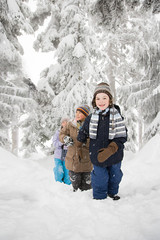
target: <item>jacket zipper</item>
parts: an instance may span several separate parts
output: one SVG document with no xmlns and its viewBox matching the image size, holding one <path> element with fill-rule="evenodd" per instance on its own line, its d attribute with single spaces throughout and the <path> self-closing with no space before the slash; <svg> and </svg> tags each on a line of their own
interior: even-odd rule
<svg viewBox="0 0 160 240">
<path fill-rule="evenodd" d="M 105 118 L 102 114 L 102 121 L 104 130 L 105 129 L 104 123 L 105 119 Z M 105 143 L 105 142 L 103 139 L 103 147 L 104 149 Z M 103 138 L 104 140 L 104 131 L 103 132 Z"/>
</svg>

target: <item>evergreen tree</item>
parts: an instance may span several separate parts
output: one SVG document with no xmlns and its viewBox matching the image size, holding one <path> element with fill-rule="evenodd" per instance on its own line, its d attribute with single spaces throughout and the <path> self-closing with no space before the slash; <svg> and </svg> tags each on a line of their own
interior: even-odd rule
<svg viewBox="0 0 160 240">
<path fill-rule="evenodd" d="M 34 31 L 38 30 L 39 26 L 43 26 L 44 22 L 47 17 L 51 15 L 51 10 L 52 2 L 54 2 L 54 0 L 53 1 L 51 0 L 36 0 L 36 3 L 37 7 L 36 11 L 31 14 L 29 18 L 29 21 L 31 25 L 34 30 Z"/>
<path fill-rule="evenodd" d="M 13 152 L 17 153 L 18 136 L 16 131 L 11 130 L 16 129 L 20 115 L 24 110 L 29 101 L 27 94 L 28 91 L 22 81 L 23 77 L 22 69 L 21 58 L 20 54 L 23 54 L 23 50 L 21 45 L 19 43 L 17 38 L 21 33 L 21 31 L 25 31 L 28 33 L 33 33 L 32 27 L 30 26 L 28 17 L 30 13 L 29 9 L 23 0 L 2 0 L 0 3 L 0 103 L 1 107 L 0 114 L 0 145 L 8 148 L 9 149 L 11 148 L 9 142 L 11 143 Z M 9 134 L 10 130 L 13 133 L 11 138 L 9 138 Z"/>
<path fill-rule="evenodd" d="M 139 148 L 147 141 L 158 132 L 160 131 L 158 120 L 159 113 L 160 109 L 158 103 L 160 99 L 159 86 L 160 86 L 159 75 L 160 69 L 159 60 L 160 56 L 159 51 L 159 43 L 160 37 L 159 30 L 159 22 L 157 22 L 155 17 L 152 12 L 152 8 L 146 12 L 142 5 L 142 8 L 137 13 L 139 21 L 136 21 L 135 25 L 135 19 L 132 19 L 131 24 L 133 25 L 132 30 L 137 28 L 137 24 L 140 31 L 135 34 L 134 49 L 134 55 L 133 53 L 134 61 L 134 68 L 132 68 L 133 76 L 130 81 L 130 84 L 126 84 L 125 88 L 121 87 L 121 101 L 126 102 L 124 103 L 127 105 L 128 113 L 131 105 L 132 106 L 132 110 L 135 114 L 137 121 Z M 132 118 L 130 123 L 133 123 Z M 122 94 L 124 99 L 122 100 Z M 128 116 L 131 117 L 129 113 Z"/>
<path fill-rule="evenodd" d="M 103 63 L 103 68 L 114 94 L 115 101 L 121 105 L 123 114 L 125 116 L 128 129 L 129 141 L 126 145 L 128 149 L 134 150 L 142 145 L 146 137 L 143 137 L 146 124 L 150 121 L 152 122 L 159 111 L 158 109 L 158 101 L 159 97 L 157 95 L 153 94 L 154 88 L 159 89 L 159 65 L 158 61 L 159 57 L 159 24 L 156 20 L 153 9 L 156 1 L 153 1 L 148 9 L 145 8 L 145 1 L 127 1 L 97 1 L 92 11 L 92 13 L 95 23 L 95 27 L 101 31 L 101 41 L 103 49 L 106 54 L 107 61 Z M 146 107 L 150 100 L 152 103 L 152 109 Z M 147 81 L 148 91 L 145 88 L 146 95 L 144 95 L 144 89 Z M 118 7 L 119 3 L 122 7 Z M 148 98 L 149 94 L 152 98 Z M 157 6 L 157 12 L 158 10 L 158 4 Z M 108 13 L 104 14 L 108 10 Z"/>
<path fill-rule="evenodd" d="M 58 126 L 56 115 L 62 116 L 67 115 L 73 117 L 77 105 L 85 103 L 90 105 L 93 89 L 92 81 L 93 82 L 101 81 L 104 76 L 101 70 L 101 64 L 104 54 L 100 49 L 98 39 L 95 34 L 89 14 L 90 6 L 90 1 L 76 1 L 72 0 L 68 1 L 60 1 L 60 0 L 51 5 L 52 13 L 50 22 L 45 32 L 39 35 L 36 42 L 34 43 L 34 47 L 43 51 L 55 50 L 55 58 L 57 62 L 46 69 L 42 72 L 40 81 L 38 85 L 40 89 L 43 89 L 52 95 L 53 99 L 52 103 L 55 110 L 55 124 Z"/>
<path fill-rule="evenodd" d="M 22 144 L 22 146 L 20 150 L 23 152 L 24 157 L 29 157 L 33 152 L 37 152 L 38 148 L 45 152 L 49 152 L 48 147 L 45 143 L 52 138 L 53 133 L 56 129 L 55 130 L 55 125 L 54 120 L 56 115 L 58 119 L 58 114 L 54 115 L 54 110 L 52 102 L 52 99 L 48 96 L 46 92 L 36 90 L 32 94 L 32 96 L 34 100 L 34 104 L 32 104 L 32 108 L 26 114 L 20 123 L 20 126 L 23 132 L 23 136 L 21 140 Z"/>
<path fill-rule="evenodd" d="M 155 123 L 159 112 L 157 105 L 159 98 L 159 65 L 158 67 L 159 50 L 159 24 L 154 16 L 159 10 L 159 6 L 157 1 L 130 1 L 73 1 L 74 0 L 50 2 L 51 16 L 51 20 L 45 32 L 39 35 L 34 45 L 35 49 L 45 51 L 55 51 L 55 58 L 57 62 L 46 69 L 42 72 L 39 87 L 50 95 L 53 100 L 52 112 L 55 126 L 58 126 L 58 122 L 61 116 L 66 114 L 72 117 L 78 103 L 90 103 L 93 91 L 94 82 L 103 80 L 109 82 L 114 94 L 115 102 L 119 103 L 122 107 L 122 111 L 125 116 L 128 128 L 129 140 L 128 148 L 135 150 L 137 146 L 141 146 L 147 137 L 152 135 L 148 127 L 146 134 L 143 134 L 144 128 L 146 129 L 146 125 Z M 152 102 L 153 108 L 148 110 L 147 105 Z M 158 127 L 155 127 L 154 134 L 158 131 Z M 47 120 L 49 112 L 45 115 Z M 146 94 L 150 95 L 149 99 Z M 48 0 L 45 4 L 49 4 Z"/>
<path fill-rule="evenodd" d="M 94 84 L 100 81 L 106 81 L 110 83 L 115 100 L 122 108 L 122 112 L 126 119 L 129 137 L 128 149 L 135 150 L 137 146 L 140 146 L 159 131 L 159 60 L 159 23 L 156 19 L 155 14 L 159 13 L 159 1 L 138 1 L 133 0 L 115 1 L 102 0 L 94 1 L 59 0 L 55 1 L 47 0 L 37 0 L 37 9 L 35 13 L 31 13 L 28 19 L 27 14 L 29 10 L 23 1 L 17 0 L 12 1 L 8 0 L 9 4 L 8 6 L 4 0 L 0 4 L 6 7 L 2 10 L 1 33 L 2 39 L 6 41 L 6 46 L 2 40 L 0 49 L 2 62 L 0 79 L 1 87 L 1 98 L 6 108 L 5 113 L 11 116 L 11 108 L 15 115 L 15 119 L 19 119 L 22 113 L 27 117 L 21 123 L 24 132 L 23 141 L 23 146 L 26 150 L 26 154 L 36 151 L 40 147 L 46 150 L 46 142 L 50 140 L 55 130 L 59 127 L 61 117 L 68 115 L 73 118 L 76 107 L 80 104 L 86 103 L 90 105 L 93 93 Z M 42 71 L 37 90 L 30 80 L 25 79 L 22 86 L 16 75 L 14 77 L 7 78 L 9 72 L 16 74 L 21 71 L 21 60 L 18 51 L 22 53 L 22 49 L 17 40 L 17 36 L 21 33 L 21 29 L 32 32 L 31 24 L 36 31 L 39 25 L 42 25 L 48 16 L 50 16 L 50 21 L 45 31 L 38 35 L 37 39 L 34 44 L 34 48 L 38 51 L 55 51 L 55 58 L 52 65 Z M 19 15 L 20 23 L 16 24 L 10 24 L 6 16 L 6 12 L 12 7 Z M 1 129 L 10 128 L 13 121 L 15 127 L 18 122 L 8 117 L 9 121 L 5 122 L 6 117 L 1 117 Z M 20 103 L 16 102 L 17 97 L 22 97 Z M 14 93 L 9 90 L 14 88 Z M 2 51 L 7 47 L 8 51 Z M 25 106 L 21 108 L 23 101 Z M 12 106 L 8 102 L 9 98 Z M 15 79 L 16 83 L 12 80 Z"/>
<path fill-rule="evenodd" d="M 124 0 L 98 0 L 95 6 L 94 13 L 98 15 L 99 17 L 99 23 L 103 23 L 107 29 L 116 29 L 118 25 L 119 26 L 121 19 L 123 19 L 124 5 Z"/>
<path fill-rule="evenodd" d="M 30 89 L 26 86 L 22 80 L 22 78 L 16 78 L 14 77 L 13 79 L 9 79 L 4 81 L 1 80 L 0 85 L 0 104 L 1 108 L 0 113 L 1 119 L 0 117 L 1 127 L 1 133 L 0 138 L 1 142 L 1 146 L 5 146 L 9 148 L 12 148 L 12 152 L 16 154 L 17 154 L 18 148 L 17 143 L 18 145 L 18 128 L 20 116 L 26 112 L 26 111 L 30 111 L 31 106 L 33 105 L 32 100 L 30 94 Z M 12 142 L 8 134 L 11 130 L 12 136 Z M 9 146 L 9 141 L 11 145 L 11 147 L 9 147 Z"/>
</svg>

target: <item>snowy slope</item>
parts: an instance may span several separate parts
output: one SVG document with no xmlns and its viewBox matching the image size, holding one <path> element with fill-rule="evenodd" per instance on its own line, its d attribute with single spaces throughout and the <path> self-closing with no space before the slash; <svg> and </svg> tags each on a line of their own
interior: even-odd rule
<svg viewBox="0 0 160 240">
<path fill-rule="evenodd" d="M 35 156 L 29 159 L 23 159 L 17 158 L 0 147 L 0 240 L 66 240 L 91 240 L 158 240 L 160 235 L 160 176 L 159 172 L 160 162 L 160 150 L 159 135 L 157 135 L 136 155 L 126 153 L 122 168 L 124 175 L 120 188 L 121 200 L 115 201 L 108 199 L 99 201 L 92 199 L 92 190 L 85 192 L 72 192 L 72 187 L 54 181 L 52 169 L 53 167 L 53 160 L 51 156 L 46 158 L 39 156 Z"/>
</svg>

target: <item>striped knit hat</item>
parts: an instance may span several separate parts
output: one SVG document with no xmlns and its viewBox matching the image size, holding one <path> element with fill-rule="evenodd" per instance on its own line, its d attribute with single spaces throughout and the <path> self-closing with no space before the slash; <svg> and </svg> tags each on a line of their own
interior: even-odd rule
<svg viewBox="0 0 160 240">
<path fill-rule="evenodd" d="M 109 96 L 110 100 L 110 105 L 114 104 L 113 103 L 113 97 L 111 91 L 111 90 L 108 84 L 104 82 L 102 82 L 98 84 L 95 89 L 93 98 L 92 102 L 92 106 L 95 108 L 96 107 L 95 100 L 97 94 L 100 93 L 105 93 Z"/>
<path fill-rule="evenodd" d="M 103 82 L 99 84 L 98 84 L 95 89 L 94 94 L 94 96 L 101 92 L 105 92 L 108 94 L 106 95 L 110 95 L 108 96 L 112 98 L 112 95 L 111 90 L 108 84 Z"/>
<path fill-rule="evenodd" d="M 90 109 L 88 105 L 81 105 L 83 106 L 79 106 L 76 110 L 76 111 L 80 111 L 82 113 L 87 117 L 89 115 Z"/>
</svg>

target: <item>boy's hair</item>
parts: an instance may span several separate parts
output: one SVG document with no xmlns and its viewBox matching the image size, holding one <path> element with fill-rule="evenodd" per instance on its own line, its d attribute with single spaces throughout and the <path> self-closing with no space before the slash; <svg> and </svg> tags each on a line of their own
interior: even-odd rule
<svg viewBox="0 0 160 240">
<path fill-rule="evenodd" d="M 94 109 L 96 107 L 96 103 L 95 99 L 97 94 L 100 93 L 104 93 L 108 95 L 110 100 L 110 106 L 114 105 L 113 104 L 113 98 L 110 87 L 109 86 L 107 83 L 102 82 L 98 84 L 95 89 L 92 101 L 92 105 Z"/>
</svg>

